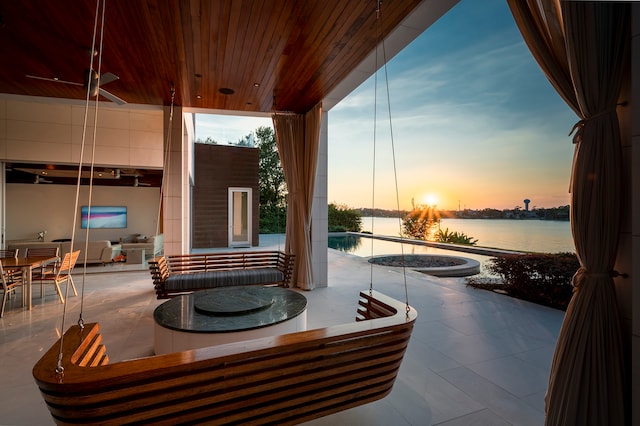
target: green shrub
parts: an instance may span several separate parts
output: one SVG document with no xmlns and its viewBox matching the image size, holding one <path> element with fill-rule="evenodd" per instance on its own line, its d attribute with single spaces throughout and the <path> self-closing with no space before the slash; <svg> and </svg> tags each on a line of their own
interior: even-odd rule
<svg viewBox="0 0 640 426">
<path fill-rule="evenodd" d="M 440 229 L 436 232 L 435 237 L 435 242 L 450 243 L 454 244 L 471 245 L 475 245 L 478 240 L 465 234 L 464 232 L 460 232 L 456 231 L 450 232 L 447 227 L 444 231 Z"/>
<path fill-rule="evenodd" d="M 551 254 L 506 255 L 490 259 L 487 269 L 492 273 L 500 276 L 503 284 L 490 286 L 493 289 L 499 288 L 514 297 L 559 309 L 566 310 L 572 295 L 573 289 L 571 279 L 580 266 L 577 256 L 573 253 L 559 253 Z M 468 279 L 469 285 L 476 286 L 478 280 Z M 477 286 L 487 288 L 487 286 L 478 285 Z"/>
<path fill-rule="evenodd" d="M 332 203 L 328 205 L 328 228 L 329 232 L 344 232 L 348 231 L 355 232 L 360 232 L 362 228 L 362 220 L 361 213 L 357 210 L 355 210 L 343 205 L 338 206 L 338 205 Z"/>
</svg>

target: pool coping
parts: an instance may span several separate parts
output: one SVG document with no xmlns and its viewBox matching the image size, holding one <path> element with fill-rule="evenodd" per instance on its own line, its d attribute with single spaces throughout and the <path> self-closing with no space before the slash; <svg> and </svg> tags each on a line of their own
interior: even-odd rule
<svg viewBox="0 0 640 426">
<path fill-rule="evenodd" d="M 347 232 L 337 232 L 329 233 L 329 236 L 345 236 L 350 235 L 395 242 L 405 244 L 419 245 L 437 248 L 445 250 L 465 252 L 479 255 L 490 256 L 494 256 L 518 254 L 526 254 L 526 252 L 511 250 L 474 246 L 446 243 L 435 242 L 383 235 L 354 232 L 349 231 Z"/>
</svg>

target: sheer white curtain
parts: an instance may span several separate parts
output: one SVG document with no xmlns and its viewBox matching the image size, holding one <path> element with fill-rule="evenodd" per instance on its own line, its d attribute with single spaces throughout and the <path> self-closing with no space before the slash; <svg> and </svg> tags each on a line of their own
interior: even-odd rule
<svg viewBox="0 0 640 426">
<path fill-rule="evenodd" d="M 275 113 L 272 117 L 279 154 L 284 173 L 288 191 L 287 202 L 287 216 L 285 250 L 296 255 L 292 281 L 294 286 L 309 290 L 314 288 L 311 252 L 311 212 L 316 172 L 322 110 L 320 103 L 305 114 L 287 114 Z"/>
<path fill-rule="evenodd" d="M 575 152 L 571 180 L 571 228 L 581 267 L 573 277 L 574 294 L 566 313 L 554 355 L 546 399 L 548 425 L 624 425 L 627 421 L 625 407 L 625 372 L 619 314 L 616 301 L 613 277 L 620 228 L 621 182 L 621 152 L 619 126 L 616 110 L 623 74 L 623 66 L 628 49 L 630 9 L 627 4 L 603 2 L 588 2 L 549 0 L 507 0 L 525 41 L 551 83 L 580 118 L 574 129 Z"/>
</svg>

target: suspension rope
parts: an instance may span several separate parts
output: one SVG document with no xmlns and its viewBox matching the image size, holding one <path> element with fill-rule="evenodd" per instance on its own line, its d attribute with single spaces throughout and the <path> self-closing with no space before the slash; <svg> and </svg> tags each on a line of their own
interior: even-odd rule
<svg viewBox="0 0 640 426">
<path fill-rule="evenodd" d="M 175 88 L 172 82 L 170 92 L 171 101 L 170 106 L 169 122 L 167 132 L 163 163 L 163 174 L 161 182 L 160 195 L 159 199 L 156 223 L 156 236 L 160 234 L 160 223 L 163 203 L 163 199 L 167 187 L 166 182 L 170 169 L 170 161 L 169 163 L 172 139 L 173 120 L 175 96 Z"/>
<path fill-rule="evenodd" d="M 373 193 L 372 200 L 375 200 L 375 192 L 376 140 L 377 106 L 377 80 L 378 58 L 378 46 L 382 46 L 382 54 L 383 68 L 385 83 L 390 138 L 396 200 L 396 208 L 398 215 L 398 220 L 401 239 L 401 253 L 403 277 L 405 293 L 405 297 L 406 313 L 408 314 L 410 311 L 406 270 L 406 265 L 401 221 L 398 180 L 392 119 L 387 61 L 386 51 L 384 39 L 381 35 L 382 33 L 382 0 L 377 0 L 376 14 L 377 28 L 377 38 L 375 56 L 374 99 L 374 149 L 373 172 Z M 370 291 L 373 287 L 373 264 L 371 264 L 371 276 Z M 375 238 L 372 238 L 371 251 L 371 256 L 373 256 L 373 243 Z M 372 235 L 373 234 L 373 215 L 372 217 Z"/>
<path fill-rule="evenodd" d="M 93 129 L 92 152 L 90 167 L 90 176 L 89 181 L 87 225 L 85 231 L 85 242 L 81 291 L 80 308 L 78 323 L 82 329 L 84 326 L 83 312 L 84 306 L 84 293 L 87 271 L 87 263 L 90 232 L 91 226 L 90 227 L 93 191 L 94 175 L 95 159 L 97 135 L 99 104 L 99 91 L 101 75 L 102 57 L 104 34 L 105 14 L 106 0 L 102 0 L 102 11 L 101 15 L 102 19 L 100 29 L 100 47 L 98 51 L 97 84 L 98 90 L 95 96 L 95 107 Z M 87 99 L 91 96 L 91 89 L 92 73 L 90 70 L 89 82 L 87 89 Z M 93 58 L 90 63 L 93 64 Z M 76 212 L 78 210 L 76 205 Z M 68 284 L 66 290 L 68 291 Z M 92 51 L 92 57 L 94 56 Z"/>
<path fill-rule="evenodd" d="M 374 218 L 375 200 L 376 174 L 376 169 L 377 125 L 377 104 L 378 56 L 378 46 L 380 42 L 380 14 L 381 0 L 378 0 L 376 6 L 376 45 L 374 65 L 374 109 L 373 132 L 373 150 L 372 173 L 372 192 L 371 209 L 372 213 L 371 220 L 371 232 L 372 236 L 371 240 L 370 255 L 372 258 L 374 255 L 374 251 L 375 231 L 374 226 L 375 222 Z M 373 263 L 370 263 L 370 280 L 369 291 L 372 292 L 373 288 Z"/>
<path fill-rule="evenodd" d="M 91 86 L 92 74 L 98 27 L 98 20 L 101 15 L 101 34 L 99 54 L 101 64 L 102 47 L 102 43 L 104 32 L 104 23 L 106 0 L 102 0 L 102 13 L 100 14 L 100 8 L 101 0 L 96 0 L 94 27 L 91 48 L 89 73 L 87 80 L 87 84 L 85 102 L 85 109 L 83 121 L 82 136 L 79 164 L 77 178 L 75 199 L 73 213 L 73 222 L 71 234 L 70 253 L 73 253 L 77 223 L 77 214 L 79 202 L 83 163 L 84 159 L 89 105 L 91 94 Z M 66 314 L 67 303 L 63 303 L 62 312 L 61 333 L 58 356 L 58 362 L 55 370 L 56 374 L 61 375 L 65 372 L 62 363 Z M 98 106 L 98 94 L 96 94 L 96 102 L 94 119 L 93 150 L 91 166 L 91 174 L 89 196 L 91 197 L 93 178 L 93 165 L 95 157 L 95 152 Z M 78 322 L 81 328 L 85 327 L 82 315 L 84 296 L 84 285 L 86 273 L 86 265 L 87 247 L 85 247 L 85 265 L 82 284 L 80 316 Z M 68 298 L 69 288 L 68 280 L 65 290 L 65 302 Z M 89 224 L 87 224 L 87 236 L 86 240 L 88 241 Z M 99 84 L 100 75 L 98 70 L 98 88 Z M 88 221 L 90 217 L 90 210 L 89 212 Z M 89 202 L 89 208 L 90 209 L 91 203 Z"/>
</svg>

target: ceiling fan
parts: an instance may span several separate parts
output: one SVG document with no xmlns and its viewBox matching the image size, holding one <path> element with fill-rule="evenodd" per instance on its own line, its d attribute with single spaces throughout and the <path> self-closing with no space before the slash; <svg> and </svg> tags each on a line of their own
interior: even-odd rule
<svg viewBox="0 0 640 426">
<path fill-rule="evenodd" d="M 148 186 L 152 185 L 150 183 L 140 182 L 138 176 L 135 176 L 134 179 L 134 187 L 144 186 Z"/>
<path fill-rule="evenodd" d="M 35 175 L 34 182 L 33 182 L 34 184 L 45 183 L 53 183 L 53 181 L 49 180 L 48 180 L 44 178 L 39 175 Z"/>
<path fill-rule="evenodd" d="M 145 176 L 142 172 L 136 169 L 120 168 L 116 168 L 114 169 L 108 169 L 104 170 L 109 173 L 112 178 L 119 179 L 122 177 L 132 177 L 137 178 Z"/>
<path fill-rule="evenodd" d="M 34 79 L 61 83 L 85 87 L 85 91 L 88 87 L 90 91 L 90 97 L 95 97 L 98 93 L 104 97 L 119 105 L 127 104 L 127 102 L 119 97 L 99 87 L 119 79 L 119 77 L 113 73 L 107 72 L 100 75 L 93 69 L 86 69 L 84 75 L 84 81 L 83 83 L 61 80 L 58 77 L 50 78 L 26 74 L 26 77 Z"/>
</svg>

